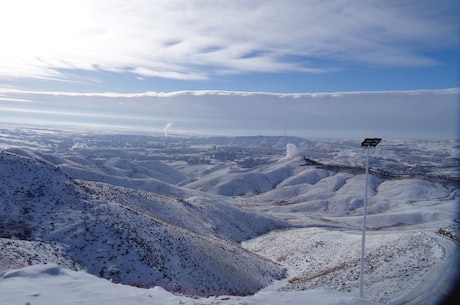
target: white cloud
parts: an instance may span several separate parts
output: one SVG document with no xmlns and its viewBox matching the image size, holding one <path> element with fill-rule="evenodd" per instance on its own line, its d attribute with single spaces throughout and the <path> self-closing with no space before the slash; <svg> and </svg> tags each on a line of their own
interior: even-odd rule
<svg viewBox="0 0 460 305">
<path fill-rule="evenodd" d="M 212 91 L 147 92 L 141 93 L 113 93 L 41 92 L 8 89 L 0 89 L 0 121 L 21 124 L 40 120 L 46 124 L 90 124 L 109 128 L 116 126 L 121 128 L 165 132 L 165 122 L 174 122 L 174 130 L 178 133 L 185 131 L 206 134 L 246 135 L 251 134 L 282 135 L 286 129 L 290 135 L 302 136 L 357 137 L 379 136 L 389 138 L 458 138 L 459 104 L 460 88 L 431 90 L 360 92 L 310 93 L 295 94 L 248 92 Z M 22 100 L 32 101 L 25 104 Z"/>
<path fill-rule="evenodd" d="M 294 0 L 280 1 L 166 0 L 158 1 L 138 0 L 126 1 L 104 0 L 95 1 L 85 0 L 74 1 L 52 0 L 5 0 L 0 3 L 0 36 L 2 40 L 0 51 L 0 77 L 64 78 L 62 69 L 102 70 L 118 72 L 131 72 L 140 76 L 155 76 L 179 79 L 204 79 L 216 74 L 250 71 L 298 71 L 317 72 L 326 71 L 334 67 L 315 65 L 315 58 L 367 62 L 380 65 L 400 65 L 407 66 L 432 65 L 436 61 L 422 54 L 423 49 L 459 45 L 458 33 L 459 23 L 454 13 L 459 4 L 454 1 L 435 2 L 428 0 L 411 3 L 396 1 L 350 1 Z M 291 59 L 299 56 L 310 60 L 299 64 Z"/>
<path fill-rule="evenodd" d="M 409 90 L 362 91 L 328 92 L 302 93 L 287 93 L 265 92 L 237 91 L 213 90 L 204 90 L 160 92 L 151 91 L 135 93 L 99 92 L 76 92 L 54 91 L 41 91 L 25 90 L 13 88 L 0 88 L 0 96 L 19 95 L 28 95 L 32 96 L 37 95 L 63 96 L 76 97 L 103 97 L 124 98 L 147 97 L 165 97 L 188 96 L 234 96 L 238 97 L 261 96 L 269 96 L 283 98 L 289 97 L 294 99 L 305 98 L 334 98 L 347 97 L 370 96 L 390 96 L 394 95 L 401 96 L 428 96 L 444 95 L 455 96 L 460 95 L 460 88 Z"/>
</svg>

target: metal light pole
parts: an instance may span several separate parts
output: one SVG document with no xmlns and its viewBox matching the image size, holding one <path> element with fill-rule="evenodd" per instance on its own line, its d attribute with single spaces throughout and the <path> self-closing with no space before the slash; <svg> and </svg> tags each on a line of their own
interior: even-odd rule
<svg viewBox="0 0 460 305">
<path fill-rule="evenodd" d="M 359 292 L 359 296 L 363 298 L 364 282 L 364 269 L 365 247 L 366 220 L 367 212 L 367 204 L 368 200 L 367 196 L 368 194 L 368 183 L 369 161 L 369 147 L 376 147 L 380 142 L 382 138 L 365 138 L 361 144 L 361 147 L 366 147 L 366 163 L 365 176 L 366 174 L 365 183 L 364 205 L 363 216 L 362 234 L 361 251 L 360 265 Z"/>
</svg>

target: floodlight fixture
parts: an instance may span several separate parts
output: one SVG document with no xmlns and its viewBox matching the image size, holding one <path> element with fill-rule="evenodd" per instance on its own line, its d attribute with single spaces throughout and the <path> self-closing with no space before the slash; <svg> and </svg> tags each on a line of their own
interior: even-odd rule
<svg viewBox="0 0 460 305">
<path fill-rule="evenodd" d="M 380 138 L 365 138 L 361 144 L 362 147 L 375 147 L 380 143 L 382 139 Z"/>
<path fill-rule="evenodd" d="M 368 192 L 368 184 L 369 162 L 369 147 L 375 147 L 381 142 L 382 138 L 365 138 L 361 144 L 361 148 L 362 147 L 366 148 L 366 154 L 365 185 L 365 190 L 363 208 L 363 220 L 362 231 L 361 254 L 360 263 L 359 292 L 359 296 L 363 298 L 364 282 L 364 270 L 365 248 L 366 221 L 367 212 Z"/>
</svg>

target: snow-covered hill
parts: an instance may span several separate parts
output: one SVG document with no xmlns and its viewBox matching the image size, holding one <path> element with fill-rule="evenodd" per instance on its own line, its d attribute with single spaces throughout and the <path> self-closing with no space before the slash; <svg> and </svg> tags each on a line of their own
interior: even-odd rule
<svg viewBox="0 0 460 305">
<path fill-rule="evenodd" d="M 326 289 L 297 292 L 280 292 L 271 286 L 252 296 L 220 296 L 205 298 L 191 298 L 169 293 L 159 286 L 149 289 L 145 289 L 124 285 L 115 284 L 88 274 L 82 271 L 75 271 L 63 268 L 53 264 L 38 264 L 20 269 L 0 272 L 0 289 L 2 304 L 32 304 L 41 305 L 60 304 L 64 303 L 68 305 L 91 304 L 124 305 L 128 304 L 149 305 L 153 304 L 214 305 L 218 304 L 237 305 L 255 305 L 304 304 L 307 299 L 311 304 L 334 305 L 376 305 L 377 303 L 350 295 L 338 292 L 331 289 Z"/>
<path fill-rule="evenodd" d="M 247 248 L 257 253 L 261 253 L 282 264 L 288 268 L 290 277 L 287 283 L 282 289 L 286 291 L 297 290 L 307 290 L 322 287 L 328 287 L 343 292 L 351 292 L 358 295 L 359 264 L 361 235 L 356 232 L 344 231 L 316 228 L 305 228 L 292 230 L 278 231 L 244 243 Z M 445 255 L 445 250 L 441 247 L 436 238 L 421 232 L 393 232 L 384 234 L 371 232 L 367 238 L 366 265 L 366 295 L 370 295 L 372 300 L 385 304 L 396 298 L 403 296 L 405 292 L 409 290 L 434 266 L 440 263 Z"/>
<path fill-rule="evenodd" d="M 374 301 L 395 304 L 417 304 L 424 299 L 438 300 L 448 292 L 457 271 L 458 247 L 451 238 L 458 235 L 459 209 L 458 146 L 455 142 L 433 143 L 396 141 L 384 144 L 372 151 L 367 225 L 368 229 L 366 267 L 366 301 L 357 298 L 359 254 L 364 192 L 363 150 L 352 141 L 335 142 L 284 137 L 244 137 L 158 138 L 146 136 L 73 134 L 53 131 L 13 131 L 4 129 L 0 135 L 0 269 L 26 268 L 6 271 L 0 277 L 0 293 L 18 291 L 14 283 L 21 283 L 44 293 L 31 292 L 27 298 L 9 295 L 11 302 L 49 304 L 52 297 L 45 283 L 58 286 L 77 303 L 121 304 L 126 298 L 121 292 L 134 294 L 140 305 L 153 299 L 163 303 L 202 304 L 278 304 L 282 301 L 303 305 L 305 299 L 333 304 L 370 304 Z M 196 300 L 167 293 L 158 285 L 169 291 L 198 296 L 230 294 L 234 296 Z M 93 283 L 107 293 L 119 296 L 119 300 L 98 298 L 86 283 Z M 88 295 L 88 299 L 58 283 L 71 281 Z M 156 288 L 141 291 L 112 283 Z M 306 164 L 304 157 L 317 161 Z M 112 282 L 88 276 L 85 272 Z M 257 293 L 251 297 L 235 296 Z"/>
<path fill-rule="evenodd" d="M 268 166 L 268 169 L 264 166 L 255 168 L 238 170 L 226 168 L 215 171 L 203 177 L 197 181 L 183 185 L 186 187 L 200 190 L 215 194 L 227 196 L 257 195 L 271 190 L 284 180 L 291 177 L 294 170 L 298 165 L 296 164 L 284 163 L 280 166 Z"/>
<path fill-rule="evenodd" d="M 171 290 L 200 295 L 219 294 L 251 294 L 270 283 L 274 279 L 280 279 L 284 274 L 275 264 L 243 249 L 235 241 L 250 238 L 279 227 L 281 223 L 219 202 L 209 212 L 205 207 L 211 205 L 198 198 L 186 201 L 155 195 L 95 182 L 76 182 L 56 166 L 31 156 L 26 151 L 1 151 L 0 158 L 0 171 L 2 202 L 0 234 L 4 238 L 13 238 L 32 241 L 39 240 L 51 245 L 56 244 L 63 248 L 63 254 L 76 264 L 81 266 L 90 273 L 127 284 L 149 287 L 159 285 Z M 9 248 L 2 251 L 2 261 L 16 266 L 38 261 L 33 254 L 12 258 Z M 43 262 L 61 262 L 45 255 L 50 249 L 37 248 L 40 257 L 46 258 Z M 224 218 L 232 221 L 224 222 Z"/>
</svg>

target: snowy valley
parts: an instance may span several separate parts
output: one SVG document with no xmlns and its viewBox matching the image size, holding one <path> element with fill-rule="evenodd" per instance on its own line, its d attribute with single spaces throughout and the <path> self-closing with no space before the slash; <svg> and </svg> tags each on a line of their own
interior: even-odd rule
<svg viewBox="0 0 460 305">
<path fill-rule="evenodd" d="M 90 304 L 303 304 L 308 300 L 314 304 L 422 304 L 440 302 L 454 287 L 454 281 L 459 271 L 458 227 L 459 223 L 460 174 L 459 141 L 385 140 L 370 153 L 371 170 L 367 227 L 365 277 L 365 299 L 358 297 L 359 262 L 363 205 L 365 153 L 358 140 L 307 139 L 282 136 L 215 137 L 103 134 L 44 129 L 4 129 L 0 131 L 0 294 L 7 304 L 61 304 L 60 299 L 68 299 L 67 304 L 85 303 Z"/>
</svg>

